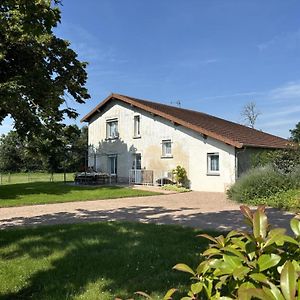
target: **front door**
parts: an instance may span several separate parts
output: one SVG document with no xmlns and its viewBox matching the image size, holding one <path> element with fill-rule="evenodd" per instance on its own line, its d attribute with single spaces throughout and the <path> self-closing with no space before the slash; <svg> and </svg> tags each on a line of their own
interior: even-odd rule
<svg viewBox="0 0 300 300">
<path fill-rule="evenodd" d="M 138 153 L 134 155 L 134 159 L 133 163 L 135 176 L 134 177 L 135 183 L 137 184 L 141 184 L 142 182 L 142 176 L 141 171 L 142 173 L 141 166 L 141 154 Z"/>
</svg>

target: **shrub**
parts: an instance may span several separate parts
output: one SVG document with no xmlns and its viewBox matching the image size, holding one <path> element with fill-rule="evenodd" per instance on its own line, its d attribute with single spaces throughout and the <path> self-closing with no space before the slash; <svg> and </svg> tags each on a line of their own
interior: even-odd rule
<svg viewBox="0 0 300 300">
<path fill-rule="evenodd" d="M 290 221 L 291 228 L 294 233 L 295 237 L 293 238 L 285 234 L 285 229 L 278 228 L 270 229 L 264 207 L 259 207 L 253 214 L 247 206 L 242 206 L 241 210 L 247 223 L 251 226 L 251 233 L 239 231 L 231 231 L 225 236 L 222 235 L 215 237 L 205 234 L 199 236 L 208 239 L 212 242 L 207 250 L 202 253 L 200 263 L 195 270 L 185 264 L 181 263 L 174 266 L 174 269 L 190 274 L 192 283 L 186 297 L 180 299 L 185 300 L 210 299 L 218 300 L 241 299 L 249 300 L 253 299 L 274 300 L 295 300 L 300 298 L 300 220 L 295 218 Z M 177 289 L 170 289 L 165 296 L 163 300 L 170 300 Z M 150 299 L 152 298 L 144 293 L 138 292 L 138 294 Z"/>
<path fill-rule="evenodd" d="M 175 177 L 175 178 L 177 185 L 187 187 L 188 185 L 188 181 L 186 169 L 183 167 L 178 165 L 175 169 L 172 170 L 172 172 Z"/>
<path fill-rule="evenodd" d="M 249 171 L 243 175 L 239 179 L 233 186 L 231 186 L 227 192 L 228 197 L 233 200 L 244 203 L 248 203 L 252 200 L 256 198 L 262 198 L 269 197 L 276 194 L 280 192 L 286 191 L 294 186 L 287 176 L 282 173 L 275 171 L 272 167 L 268 166 L 266 167 L 253 169 Z"/>
</svg>

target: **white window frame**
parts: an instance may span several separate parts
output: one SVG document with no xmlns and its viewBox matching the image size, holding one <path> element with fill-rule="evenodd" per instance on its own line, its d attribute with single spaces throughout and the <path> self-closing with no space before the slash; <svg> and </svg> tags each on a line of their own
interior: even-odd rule
<svg viewBox="0 0 300 300">
<path fill-rule="evenodd" d="M 163 139 L 161 145 L 162 143 L 162 156 L 160 157 L 165 158 L 171 158 L 173 157 L 172 152 L 172 140 L 170 139 Z M 170 148 L 169 146 L 170 151 L 168 154 L 166 150 L 169 149 L 165 146 L 168 144 L 170 144 Z"/>
<path fill-rule="evenodd" d="M 212 153 L 207 153 L 207 175 L 218 175 L 216 176 L 220 175 L 220 157 L 219 152 L 210 152 Z M 217 156 L 218 158 L 218 163 L 217 165 L 218 169 L 216 170 L 212 170 L 212 157 L 214 157 Z"/>
<path fill-rule="evenodd" d="M 135 115 L 134 118 L 134 138 L 138 138 L 141 137 L 140 127 L 141 123 L 141 119 L 140 115 Z"/>
<path fill-rule="evenodd" d="M 106 120 L 106 138 L 109 139 L 117 139 L 119 138 L 118 123 L 118 119 L 114 118 L 116 119 L 110 119 Z M 110 126 L 111 126 L 112 123 L 115 123 L 115 128 L 114 132 L 110 132 L 112 131 Z"/>
<path fill-rule="evenodd" d="M 112 175 L 117 175 L 117 155 L 115 154 L 113 155 L 108 155 L 108 164 L 109 174 Z M 112 174 L 111 169 L 111 162 L 113 158 L 114 160 L 114 171 Z"/>
</svg>

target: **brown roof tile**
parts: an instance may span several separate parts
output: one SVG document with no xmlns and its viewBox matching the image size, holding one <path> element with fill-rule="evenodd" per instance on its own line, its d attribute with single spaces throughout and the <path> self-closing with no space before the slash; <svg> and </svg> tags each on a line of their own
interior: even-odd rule
<svg viewBox="0 0 300 300">
<path fill-rule="evenodd" d="M 118 94 L 111 94 L 88 114 L 82 118 L 82 122 L 88 122 L 91 118 L 91 117 L 102 109 L 109 100 L 116 99 L 125 102 L 171 121 L 200 133 L 224 142 L 236 147 L 241 148 L 245 146 L 268 148 L 286 148 L 289 142 L 288 140 L 254 129 L 204 113 L 186 109 L 171 106 L 154 102 L 138 99 L 131 97 Z"/>
</svg>

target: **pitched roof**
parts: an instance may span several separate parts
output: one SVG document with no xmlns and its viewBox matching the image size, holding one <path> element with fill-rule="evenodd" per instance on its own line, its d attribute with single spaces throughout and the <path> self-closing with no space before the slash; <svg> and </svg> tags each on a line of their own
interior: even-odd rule
<svg viewBox="0 0 300 300">
<path fill-rule="evenodd" d="M 199 133 L 216 139 L 233 146 L 239 148 L 247 146 L 250 147 L 273 148 L 286 148 L 289 142 L 288 140 L 254 129 L 204 113 L 196 111 L 180 108 L 154 102 L 139 99 L 119 94 L 111 94 L 90 112 L 82 118 L 81 122 L 89 122 L 94 115 L 102 111 L 106 104 L 113 99 L 118 100 L 139 108 L 166 119 L 178 125 L 180 125 L 193 130 Z"/>
</svg>

